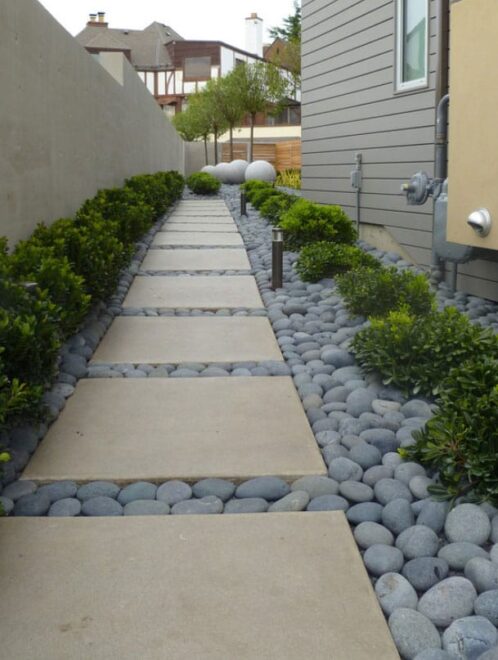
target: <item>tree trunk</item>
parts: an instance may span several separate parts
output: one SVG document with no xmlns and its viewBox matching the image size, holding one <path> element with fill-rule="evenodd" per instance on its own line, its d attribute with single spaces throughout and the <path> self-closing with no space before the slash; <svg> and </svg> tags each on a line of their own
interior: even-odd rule
<svg viewBox="0 0 498 660">
<path fill-rule="evenodd" d="M 232 161 L 234 160 L 233 145 L 233 127 L 231 124 L 229 130 L 230 151 L 230 160 Z"/>
<path fill-rule="evenodd" d="M 215 165 L 219 164 L 218 163 L 218 134 L 216 129 L 214 132 L 214 157 Z"/>
<path fill-rule="evenodd" d="M 250 145 L 249 162 L 253 162 L 254 140 L 254 134 L 255 114 L 251 114 L 250 117 L 251 117 L 250 132 Z"/>
<path fill-rule="evenodd" d="M 205 160 L 205 165 L 207 165 L 209 164 L 208 147 L 207 136 L 204 137 L 204 142 Z"/>
</svg>

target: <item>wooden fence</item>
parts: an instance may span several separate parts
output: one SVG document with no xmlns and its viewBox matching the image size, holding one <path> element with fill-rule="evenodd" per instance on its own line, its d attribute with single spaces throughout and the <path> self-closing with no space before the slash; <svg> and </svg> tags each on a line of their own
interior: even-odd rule
<svg viewBox="0 0 498 660">
<path fill-rule="evenodd" d="M 271 163 L 275 167 L 277 171 L 283 171 L 287 169 L 301 169 L 301 140 L 293 140 L 274 143 L 255 143 L 253 156 L 254 160 L 265 160 Z M 234 143 L 233 150 L 234 159 L 240 159 L 247 160 L 249 152 L 249 143 Z M 229 143 L 223 143 L 222 148 L 222 162 L 230 162 L 230 147 Z"/>
</svg>

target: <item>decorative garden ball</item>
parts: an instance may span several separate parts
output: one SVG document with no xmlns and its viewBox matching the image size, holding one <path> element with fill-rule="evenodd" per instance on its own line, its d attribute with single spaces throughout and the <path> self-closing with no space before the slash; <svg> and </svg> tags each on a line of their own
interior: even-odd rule
<svg viewBox="0 0 498 660">
<path fill-rule="evenodd" d="M 214 173 L 215 167 L 212 165 L 205 165 L 201 170 L 201 172 L 206 173 L 213 175 L 214 175 Z"/>
<path fill-rule="evenodd" d="M 245 173 L 247 168 L 249 164 L 248 161 L 238 159 L 230 162 L 229 166 L 230 168 L 229 179 L 228 183 L 236 184 L 240 184 L 244 182 L 245 178 Z"/>
<path fill-rule="evenodd" d="M 276 178 L 276 172 L 273 166 L 269 162 L 260 160 L 251 163 L 247 168 L 245 174 L 245 181 L 254 180 L 259 180 L 269 182 L 274 182 Z"/>
<path fill-rule="evenodd" d="M 212 174 L 217 178 L 223 183 L 228 183 L 229 174 L 230 170 L 230 167 L 228 163 L 218 163 L 214 168 Z"/>
</svg>

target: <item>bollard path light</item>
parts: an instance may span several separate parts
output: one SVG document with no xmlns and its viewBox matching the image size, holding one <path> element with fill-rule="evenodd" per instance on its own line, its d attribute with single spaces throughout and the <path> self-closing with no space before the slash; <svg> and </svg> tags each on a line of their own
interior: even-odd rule
<svg viewBox="0 0 498 660">
<path fill-rule="evenodd" d="M 282 288 L 283 284 L 283 229 L 274 226 L 272 229 L 272 289 Z"/>
<path fill-rule="evenodd" d="M 246 195 L 245 191 L 242 190 L 240 196 L 240 215 L 243 216 L 247 216 L 247 211 L 246 207 L 247 203 Z"/>
</svg>

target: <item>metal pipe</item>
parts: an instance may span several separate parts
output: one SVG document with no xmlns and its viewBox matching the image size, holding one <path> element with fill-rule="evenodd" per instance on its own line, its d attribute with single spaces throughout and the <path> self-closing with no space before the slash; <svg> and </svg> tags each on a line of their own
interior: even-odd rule
<svg viewBox="0 0 498 660">
<path fill-rule="evenodd" d="M 436 116 L 435 152 L 435 175 L 434 182 L 441 184 L 447 178 L 447 149 L 448 143 L 447 139 L 448 133 L 448 109 L 450 97 L 448 93 L 440 99 L 437 107 Z"/>
<path fill-rule="evenodd" d="M 457 285 L 458 267 L 458 263 L 456 262 L 452 262 L 451 264 L 450 279 L 449 285 L 450 289 L 452 292 L 456 291 Z"/>
<path fill-rule="evenodd" d="M 245 191 L 241 191 L 240 198 L 240 215 L 243 216 L 247 216 L 247 202 L 246 195 Z"/>
<path fill-rule="evenodd" d="M 273 227 L 272 230 L 272 289 L 282 288 L 283 284 L 283 230 L 279 228 Z"/>
</svg>

